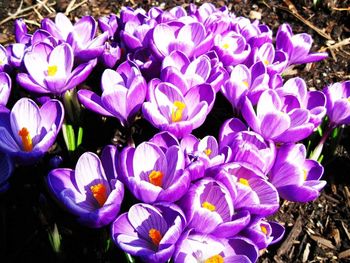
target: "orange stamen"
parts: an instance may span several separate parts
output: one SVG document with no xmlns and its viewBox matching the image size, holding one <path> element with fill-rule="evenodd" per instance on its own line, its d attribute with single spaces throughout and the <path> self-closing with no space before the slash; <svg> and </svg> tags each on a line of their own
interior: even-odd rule
<svg viewBox="0 0 350 263">
<path fill-rule="evenodd" d="M 18 134 L 21 138 L 23 147 L 23 149 L 25 152 L 29 152 L 32 151 L 33 147 L 32 143 L 32 139 L 27 128 L 23 127 L 18 133 Z"/>
<path fill-rule="evenodd" d="M 224 263 L 224 258 L 220 255 L 215 255 L 211 257 L 206 260 L 205 259 L 205 263 Z"/>
<path fill-rule="evenodd" d="M 159 171 L 152 170 L 150 174 L 149 175 L 149 182 L 154 185 L 157 186 L 161 187 L 162 185 L 163 173 Z"/>
<path fill-rule="evenodd" d="M 266 235 L 267 235 L 267 231 L 266 227 L 261 225 L 260 227 L 262 232 Z"/>
<path fill-rule="evenodd" d="M 103 184 L 99 183 L 101 184 L 97 184 L 90 187 L 91 192 L 92 192 L 95 199 L 101 207 L 103 206 L 107 199 L 107 192 L 106 188 Z"/>
<path fill-rule="evenodd" d="M 160 232 L 160 231 L 157 230 L 153 228 L 149 230 L 149 236 L 151 239 L 154 245 L 159 246 L 159 244 L 162 238 L 162 236 Z"/>
<path fill-rule="evenodd" d="M 208 157 L 209 157 L 212 151 L 210 150 L 212 149 L 207 148 L 209 149 L 205 149 L 204 152 Z"/>
</svg>

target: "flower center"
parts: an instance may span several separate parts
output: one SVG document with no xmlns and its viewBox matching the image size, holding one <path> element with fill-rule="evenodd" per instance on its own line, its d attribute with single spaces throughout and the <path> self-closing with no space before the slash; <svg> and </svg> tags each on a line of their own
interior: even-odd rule
<svg viewBox="0 0 350 263">
<path fill-rule="evenodd" d="M 172 112 L 171 116 L 172 122 L 178 122 L 182 120 L 182 118 L 183 112 L 186 107 L 185 103 L 184 103 L 180 101 L 174 101 L 173 106 L 174 104 L 175 109 L 172 110 Z"/>
<path fill-rule="evenodd" d="M 149 231 L 149 236 L 151 239 L 154 245 L 159 246 L 160 240 L 161 242 L 162 237 L 161 233 L 157 229 L 151 228 Z"/>
<path fill-rule="evenodd" d="M 205 201 L 207 202 L 203 202 L 202 204 L 202 207 L 207 209 L 212 212 L 216 210 L 216 209 L 215 205 L 211 204 L 212 203 Z"/>
<path fill-rule="evenodd" d="M 23 149 L 25 152 L 29 152 L 32 151 L 33 147 L 32 143 L 32 139 L 27 128 L 23 127 L 18 133 L 18 134 L 21 138 L 23 147 Z"/>
<path fill-rule="evenodd" d="M 308 173 L 309 172 L 305 169 L 303 169 L 303 177 L 304 181 L 306 181 Z"/>
<path fill-rule="evenodd" d="M 249 181 L 247 179 L 243 178 L 239 178 L 239 183 L 240 183 L 246 186 L 250 187 Z"/>
<path fill-rule="evenodd" d="M 211 257 L 206 260 L 205 259 L 205 263 L 224 263 L 224 258 L 222 256 L 218 255 L 215 255 Z"/>
<path fill-rule="evenodd" d="M 249 87 L 249 85 L 248 81 L 242 81 L 242 84 L 247 87 Z"/>
<path fill-rule="evenodd" d="M 266 227 L 261 225 L 260 227 L 262 232 L 266 235 L 267 235 L 267 231 Z"/>
<path fill-rule="evenodd" d="M 149 182 L 154 185 L 157 186 L 161 187 L 162 185 L 163 173 L 160 171 L 158 171 L 152 170 L 150 174 L 149 175 Z"/>
<path fill-rule="evenodd" d="M 230 45 L 228 43 L 224 43 L 222 46 L 223 49 L 229 49 Z"/>
<path fill-rule="evenodd" d="M 92 191 L 93 196 L 100 206 L 101 207 L 103 206 L 107 199 L 107 193 L 106 188 L 103 184 L 99 183 L 101 184 L 97 184 L 90 187 L 91 193 Z"/>
<path fill-rule="evenodd" d="M 49 65 L 47 69 L 47 75 L 50 76 L 55 76 L 57 72 L 58 69 L 56 65 L 51 65 L 51 66 Z"/>
<path fill-rule="evenodd" d="M 265 65 L 269 65 L 270 64 L 269 60 L 266 59 L 263 61 Z"/>
<path fill-rule="evenodd" d="M 212 151 L 210 151 L 212 150 L 208 148 L 203 151 L 208 157 L 209 157 Z"/>
</svg>

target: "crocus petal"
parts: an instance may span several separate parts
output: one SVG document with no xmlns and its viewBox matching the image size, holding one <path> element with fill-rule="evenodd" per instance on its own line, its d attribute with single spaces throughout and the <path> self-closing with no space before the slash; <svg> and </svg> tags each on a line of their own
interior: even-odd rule
<svg viewBox="0 0 350 263">
<path fill-rule="evenodd" d="M 79 90 L 77 94 L 78 96 L 79 101 L 88 109 L 102 115 L 111 117 L 113 115 L 105 109 L 101 100 L 101 97 L 100 97 L 93 92 L 89 90 L 84 90 Z"/>
</svg>

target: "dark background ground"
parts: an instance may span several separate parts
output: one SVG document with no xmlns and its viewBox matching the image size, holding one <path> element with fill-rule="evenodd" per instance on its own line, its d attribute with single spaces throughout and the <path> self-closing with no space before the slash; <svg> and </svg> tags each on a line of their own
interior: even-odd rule
<svg viewBox="0 0 350 263">
<path fill-rule="evenodd" d="M 12 187 L 7 193 L 0 196 L 0 262 L 71 262 L 77 261 L 94 262 L 124 262 L 124 257 L 108 239 L 109 229 L 91 230 L 77 225 L 69 214 L 64 213 L 47 194 L 43 178 L 48 172 L 40 165 L 33 168 L 23 167 L 17 169 L 10 182 Z M 324 160 L 325 172 L 324 178 L 329 182 L 319 199 L 312 203 L 303 204 L 283 203 L 280 212 L 274 217 L 286 226 L 286 236 L 280 243 L 273 246 L 261 256 L 260 262 L 350 262 L 350 160 L 349 156 L 350 146 L 349 129 L 345 129 L 340 144 L 336 149 L 333 157 L 329 152 Z M 300 67 L 290 73 L 290 76 L 302 76 L 310 88 L 322 89 L 326 85 L 338 81 L 350 79 L 349 59 L 350 55 L 350 16 L 350 1 L 325 0 L 313 1 L 309 0 L 279 1 L 216 1 L 217 5 L 228 5 L 229 9 L 237 15 L 260 19 L 275 31 L 282 22 L 290 23 L 295 33 L 306 32 L 314 37 L 314 50 L 327 50 L 330 55 L 328 59 L 322 62 Z M 43 16 L 55 17 L 55 11 L 65 12 L 70 9 L 69 15 L 73 20 L 87 14 L 96 17 L 118 11 L 121 5 L 148 8 L 155 5 L 167 8 L 182 4 L 186 6 L 190 2 L 185 0 L 160 2 L 151 0 L 139 1 L 124 1 L 84 0 L 70 2 L 62 0 L 52 1 L 43 0 L 39 2 L 28 0 L 23 1 L 22 9 L 18 9 L 21 2 L 13 0 L 7 1 L 0 0 L 0 44 L 5 44 L 13 41 L 12 30 L 13 20 L 9 16 L 9 12 L 13 14 L 12 18 L 24 16 L 31 31 L 35 28 Z M 62 238 L 61 253 L 55 255 L 49 241 L 49 233 L 53 231 L 56 224 Z"/>
</svg>

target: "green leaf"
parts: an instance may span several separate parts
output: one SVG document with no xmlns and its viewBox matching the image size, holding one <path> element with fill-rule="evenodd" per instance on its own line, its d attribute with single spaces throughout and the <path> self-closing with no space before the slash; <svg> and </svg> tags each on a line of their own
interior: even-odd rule
<svg viewBox="0 0 350 263">
<path fill-rule="evenodd" d="M 135 263 L 136 261 L 131 255 L 125 252 L 125 255 L 128 263 Z"/>
<path fill-rule="evenodd" d="M 83 137 L 83 129 L 84 128 L 80 127 L 79 126 L 77 139 L 76 146 L 77 148 L 81 145 Z"/>
<path fill-rule="evenodd" d="M 48 232 L 48 235 L 49 241 L 53 250 L 55 253 L 59 253 L 60 252 L 61 244 L 61 239 L 62 239 L 61 235 L 60 235 L 56 224 L 54 224 L 54 228 Z"/>
<path fill-rule="evenodd" d="M 317 131 L 318 132 L 320 137 L 324 136 L 323 135 L 323 131 L 321 127 L 321 126 L 322 125 L 318 126 Z"/>
<path fill-rule="evenodd" d="M 69 124 L 63 124 L 62 127 L 63 135 L 66 146 L 68 150 L 69 151 L 73 151 L 76 149 L 75 140 L 75 136 L 73 126 Z"/>
<path fill-rule="evenodd" d="M 332 139 L 336 139 L 338 137 L 340 128 L 338 127 L 337 127 L 333 130 L 332 134 L 331 138 L 332 136 Z"/>
</svg>

